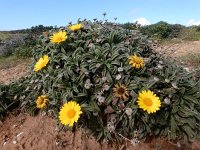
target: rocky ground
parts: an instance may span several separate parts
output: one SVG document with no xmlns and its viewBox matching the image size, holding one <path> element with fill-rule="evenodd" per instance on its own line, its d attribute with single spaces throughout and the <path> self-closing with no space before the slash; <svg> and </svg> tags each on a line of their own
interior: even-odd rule
<svg viewBox="0 0 200 150">
<path fill-rule="evenodd" d="M 120 144 L 116 143 L 111 145 L 105 141 L 101 142 L 97 142 L 94 138 L 85 134 L 83 128 L 73 133 L 69 131 L 58 130 L 60 129 L 57 121 L 46 115 L 42 114 L 32 117 L 25 113 L 13 112 L 2 122 L 0 122 L 0 149 L 3 150 L 59 150 L 63 149 L 78 150 L 126 150 L 200 150 L 200 138 L 195 142 L 191 144 L 185 145 L 176 142 L 168 141 L 164 139 L 160 138 L 152 138 L 144 142 L 140 141 L 140 143 L 135 146 L 128 141 L 124 141 L 124 143 Z M 27 74 L 30 61 L 24 61 L 26 62 L 21 62 L 17 65 L 10 67 L 5 67 L 0 69 L 0 83 L 7 84 Z M 186 55 L 189 53 L 200 53 L 200 41 L 196 42 L 191 42 L 183 43 L 169 47 L 171 45 L 165 45 L 158 51 L 162 51 L 163 49 L 170 48 L 173 52 L 175 48 L 175 51 L 171 54 L 169 54 L 171 57 L 177 59 Z M 200 64 L 194 67 L 196 68 L 200 68 Z M 185 67 L 188 67 L 188 63 L 191 66 L 188 62 Z"/>
</svg>

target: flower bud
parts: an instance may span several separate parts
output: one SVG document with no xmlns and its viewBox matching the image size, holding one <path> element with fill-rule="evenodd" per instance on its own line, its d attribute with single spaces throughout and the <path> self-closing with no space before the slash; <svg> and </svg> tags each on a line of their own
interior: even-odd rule
<svg viewBox="0 0 200 150">
<path fill-rule="evenodd" d="M 120 80 L 121 78 L 121 74 L 117 74 L 119 75 L 116 75 L 116 80 Z"/>
<path fill-rule="evenodd" d="M 132 109 L 130 108 L 126 108 L 125 113 L 129 116 L 131 116 L 132 112 Z"/>
</svg>

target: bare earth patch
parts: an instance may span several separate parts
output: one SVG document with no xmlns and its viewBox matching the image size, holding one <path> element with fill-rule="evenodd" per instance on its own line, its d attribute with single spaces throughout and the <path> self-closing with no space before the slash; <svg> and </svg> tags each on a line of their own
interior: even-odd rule
<svg viewBox="0 0 200 150">
<path fill-rule="evenodd" d="M 121 146 L 116 146 L 117 144 L 110 145 L 105 142 L 100 142 L 102 143 L 97 142 L 94 138 L 90 136 L 86 136 L 83 131 L 79 130 L 73 133 L 69 131 L 66 132 L 62 131 L 59 132 L 57 126 L 57 122 L 53 119 L 49 117 L 43 115 L 39 115 L 34 117 L 32 117 L 26 114 L 20 114 L 16 116 L 8 116 L 6 120 L 0 126 L 0 149 L 3 150 L 64 150 L 62 149 L 71 150 L 159 150 L 157 149 L 166 150 L 199 150 L 200 148 L 198 142 L 186 146 L 182 145 L 179 147 L 171 142 L 164 140 L 160 138 L 154 139 L 149 140 L 144 143 L 142 142 L 135 146 L 131 145 L 130 142 L 125 142 Z"/>
<path fill-rule="evenodd" d="M 200 79 L 200 41 L 184 41 L 174 44 L 167 44 L 160 46 L 159 45 L 156 49 L 157 52 L 161 52 L 163 55 L 168 56 L 169 56 L 170 59 L 172 59 L 178 64 L 184 67 L 185 67 L 185 69 L 189 71 L 196 70 L 196 77 Z"/>
<path fill-rule="evenodd" d="M 200 41 L 184 41 L 174 44 L 168 44 L 161 46 L 158 47 L 157 50 L 163 52 L 164 52 L 170 56 L 174 58 L 182 57 L 186 55 L 196 53 L 200 53 Z"/>
<path fill-rule="evenodd" d="M 21 77 L 26 75 L 28 72 L 28 66 L 30 62 L 31 61 L 26 61 L 24 62 L 20 62 L 18 65 L 14 66 L 10 66 L 12 67 L 8 66 L 6 69 L 4 64 L 4 68 L 1 68 L 0 71 L 0 84 L 8 84 L 13 81 L 17 80 Z"/>
</svg>

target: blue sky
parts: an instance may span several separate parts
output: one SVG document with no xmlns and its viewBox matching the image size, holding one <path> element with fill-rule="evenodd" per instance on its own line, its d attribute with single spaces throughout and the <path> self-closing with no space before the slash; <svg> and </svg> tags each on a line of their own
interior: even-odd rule
<svg viewBox="0 0 200 150">
<path fill-rule="evenodd" d="M 110 21 L 114 21 L 113 17 L 118 17 L 117 22 L 123 23 L 128 22 L 132 22 L 139 19 L 148 23 L 155 23 L 162 20 L 171 23 L 177 23 L 185 25 L 192 24 L 200 24 L 200 0 L 69 0 L 6 0 L 0 0 L 0 30 L 7 30 L 27 28 L 40 24 L 45 25 L 55 25 L 62 26 L 66 25 L 70 21 L 76 23 L 77 18 L 84 18 L 91 19 L 96 18 L 101 19 L 103 18 L 102 13 L 106 11 L 107 15 L 106 18 Z"/>
</svg>

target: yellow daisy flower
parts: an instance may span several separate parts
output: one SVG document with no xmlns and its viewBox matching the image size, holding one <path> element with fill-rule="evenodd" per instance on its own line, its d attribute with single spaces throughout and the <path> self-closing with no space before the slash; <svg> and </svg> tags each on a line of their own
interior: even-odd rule
<svg viewBox="0 0 200 150">
<path fill-rule="evenodd" d="M 154 113 L 159 110 L 161 106 L 161 102 L 159 98 L 160 97 L 155 96 L 157 95 L 152 92 L 153 91 L 147 90 L 148 91 L 144 90 L 140 92 L 138 98 L 137 102 L 139 106 L 139 108 L 144 109 L 142 110 L 147 111 L 148 114 L 153 113 Z"/>
<path fill-rule="evenodd" d="M 77 24 L 69 26 L 69 29 L 73 31 L 76 31 L 82 28 L 84 26 L 81 24 Z"/>
<path fill-rule="evenodd" d="M 36 101 L 36 107 L 40 109 L 44 108 L 45 107 L 47 102 L 48 102 L 48 99 L 46 95 L 42 95 L 38 97 Z"/>
<path fill-rule="evenodd" d="M 119 83 L 118 85 L 117 83 L 113 89 L 114 96 L 121 99 L 125 100 L 127 95 L 128 96 L 129 96 L 128 91 L 128 89 L 123 85 Z"/>
<path fill-rule="evenodd" d="M 50 41 L 53 43 L 57 43 L 58 44 L 66 40 L 67 38 L 67 33 L 64 31 L 60 31 L 55 33 L 50 37 Z"/>
<path fill-rule="evenodd" d="M 139 57 L 135 54 L 131 56 L 129 56 L 129 64 L 133 66 L 133 68 L 139 69 L 144 67 L 144 60 L 140 57 Z"/>
<path fill-rule="evenodd" d="M 45 55 L 39 59 L 36 63 L 34 67 L 34 71 L 37 72 L 47 65 L 47 64 L 49 61 L 49 57 L 46 55 Z"/>
<path fill-rule="evenodd" d="M 61 109 L 59 113 L 59 119 L 63 125 L 66 125 L 73 126 L 74 122 L 77 122 L 80 116 L 80 114 L 82 114 L 81 108 L 79 104 L 76 104 L 78 103 L 74 101 L 70 101 L 66 103 L 65 103 L 63 107 Z"/>
</svg>

